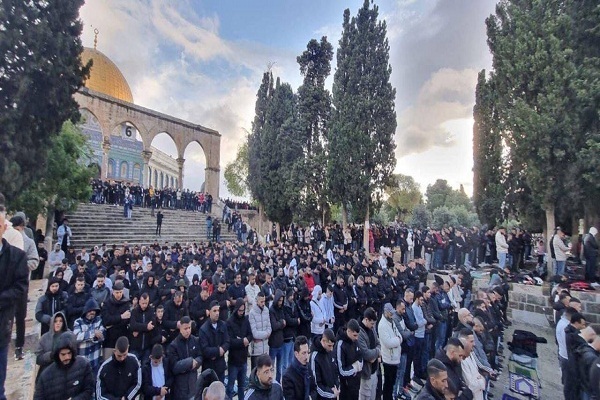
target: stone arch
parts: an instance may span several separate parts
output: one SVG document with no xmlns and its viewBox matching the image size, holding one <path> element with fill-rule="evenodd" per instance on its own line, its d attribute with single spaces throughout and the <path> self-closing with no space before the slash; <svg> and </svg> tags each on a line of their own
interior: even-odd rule
<svg viewBox="0 0 600 400">
<path fill-rule="evenodd" d="M 203 150 L 206 162 L 206 188 L 214 197 L 218 199 L 220 174 L 220 144 L 221 136 L 218 131 L 145 108 L 83 87 L 74 96 L 81 109 L 85 109 L 95 116 L 102 131 L 102 141 L 99 145 L 102 149 L 102 174 L 104 178 L 108 169 L 107 163 L 111 146 L 110 139 L 115 127 L 127 122 L 134 126 L 139 133 L 143 144 L 143 169 L 143 183 L 151 180 L 149 174 L 154 171 L 148 170 L 148 162 L 152 156 L 150 147 L 155 136 L 163 132 L 168 134 L 172 139 L 177 150 L 177 162 L 182 172 L 184 161 L 183 155 L 188 144 L 194 141 L 198 142 Z M 173 176 L 178 187 L 182 187 L 183 180 L 180 172 L 178 177 Z M 169 175 L 176 175 L 172 170 Z"/>
<path fill-rule="evenodd" d="M 142 183 L 143 185 L 142 176 L 143 175 L 142 172 L 141 165 L 138 163 L 134 163 L 132 171 L 132 181 L 134 181 L 136 183 Z"/>
</svg>

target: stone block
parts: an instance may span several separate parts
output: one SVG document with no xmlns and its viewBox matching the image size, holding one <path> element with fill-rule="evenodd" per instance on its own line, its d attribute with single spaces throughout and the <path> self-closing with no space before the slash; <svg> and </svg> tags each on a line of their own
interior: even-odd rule
<svg viewBox="0 0 600 400">
<path fill-rule="evenodd" d="M 574 297 L 576 297 L 583 302 L 595 302 L 593 303 L 600 301 L 600 296 L 594 293 L 586 292 L 574 292 Z"/>
<path fill-rule="evenodd" d="M 548 321 L 545 315 L 540 313 L 517 310 L 512 310 L 512 314 L 511 316 L 513 323 L 520 322 L 532 325 L 536 325 L 542 327 L 548 327 Z"/>
<path fill-rule="evenodd" d="M 525 307 L 525 311 L 534 312 L 535 312 L 535 306 L 530 304 L 526 304 Z"/>
<path fill-rule="evenodd" d="M 584 313 L 599 314 L 600 316 L 600 304 L 591 302 L 582 302 L 582 308 L 584 312 Z"/>
<path fill-rule="evenodd" d="M 532 294 L 528 294 L 526 303 L 530 304 L 542 306 L 546 306 L 548 303 L 547 298 L 538 295 Z"/>
</svg>

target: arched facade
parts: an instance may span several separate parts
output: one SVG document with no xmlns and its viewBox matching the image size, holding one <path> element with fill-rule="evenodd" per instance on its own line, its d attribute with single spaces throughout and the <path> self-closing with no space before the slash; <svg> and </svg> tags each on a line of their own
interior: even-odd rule
<svg viewBox="0 0 600 400">
<path fill-rule="evenodd" d="M 193 142 L 197 142 L 203 150 L 206 159 L 205 180 L 205 190 L 211 193 L 214 199 L 219 199 L 220 149 L 221 134 L 217 131 L 163 114 L 83 87 L 74 97 L 82 109 L 86 110 L 95 117 L 96 123 L 101 133 L 100 145 L 102 150 L 101 159 L 101 175 L 103 179 L 112 178 L 120 174 L 122 165 L 109 164 L 109 154 L 112 142 L 127 139 L 127 127 L 134 127 L 140 135 L 142 142 L 140 170 L 142 174 L 140 181 L 145 186 L 152 181 L 157 187 L 172 186 L 182 188 L 183 180 L 184 153 L 187 146 Z M 157 171 L 150 168 L 149 163 L 153 154 L 151 145 L 154 138 L 161 133 L 167 133 L 174 141 L 177 151 L 177 173 L 167 177 L 163 172 L 163 185 L 160 184 Z M 127 174 L 134 179 L 136 168 L 133 163 L 127 165 Z M 115 130 L 126 130 L 115 134 Z M 112 177 L 110 173 L 112 167 Z"/>
</svg>

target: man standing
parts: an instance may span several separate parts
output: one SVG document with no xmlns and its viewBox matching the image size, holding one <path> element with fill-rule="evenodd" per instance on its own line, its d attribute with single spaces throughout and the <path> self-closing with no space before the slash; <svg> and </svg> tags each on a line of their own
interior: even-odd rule
<svg viewBox="0 0 600 400">
<path fill-rule="evenodd" d="M 238 399 L 243 399 L 247 367 L 248 348 L 253 339 L 248 317 L 245 314 L 245 303 L 243 299 L 237 298 L 233 312 L 227 322 L 228 332 L 230 339 L 230 348 L 228 354 L 228 375 L 227 394 L 229 398 L 233 398 L 234 393 L 233 390 L 234 384 L 237 379 L 238 391 Z"/>
<path fill-rule="evenodd" d="M 591 227 L 588 234 L 584 238 L 583 249 L 583 253 L 586 261 L 586 265 L 585 274 L 586 281 L 591 282 L 595 281 L 596 277 L 596 265 L 599 249 L 598 243 L 595 237 L 597 235 L 598 231 L 596 227 Z"/>
<path fill-rule="evenodd" d="M 142 371 L 138 360 L 136 356 L 129 353 L 129 342 L 127 337 L 123 336 L 117 339 L 112 357 L 104 362 L 99 369 L 96 387 L 96 395 L 98 399 L 132 399 L 136 397 L 141 387 L 142 381 Z"/>
<path fill-rule="evenodd" d="M 294 356 L 289 366 L 285 372 L 282 379 L 283 394 L 285 399 L 310 400 L 310 396 L 315 386 L 314 379 L 308 367 L 309 353 L 308 339 L 304 336 L 298 336 L 294 342 Z"/>
<path fill-rule="evenodd" d="M 128 328 L 131 315 L 129 299 L 124 296 L 124 286 L 122 282 L 116 282 L 113 287 L 113 291 L 111 297 L 106 301 L 102 307 L 102 318 L 103 324 L 107 327 L 106 332 L 106 338 L 104 342 L 104 359 L 110 358 L 113 353 L 116 341 L 119 337 L 128 336 L 129 332 Z M 129 342 L 126 347 L 129 348 Z"/>
<path fill-rule="evenodd" d="M 270 321 L 271 329 L 272 331 L 268 341 L 269 347 L 269 355 L 276 363 L 276 380 L 281 383 L 281 376 L 283 373 L 283 357 L 284 350 L 283 346 L 284 340 L 284 329 L 286 325 L 285 315 L 283 309 L 284 298 L 285 296 L 281 290 L 277 289 L 275 295 L 273 303 L 269 310 Z"/>
<path fill-rule="evenodd" d="M 499 264 L 500 269 L 504 269 L 506 265 L 506 261 L 509 247 L 506 241 L 505 232 L 505 228 L 501 226 L 498 229 L 495 235 L 495 240 L 497 256 L 498 256 Z"/>
<path fill-rule="evenodd" d="M 68 219 L 64 218 L 61 225 L 57 228 L 57 242 L 60 246 L 61 250 L 67 253 L 68 248 L 70 245 L 70 240 L 72 236 L 71 228 L 68 225 Z"/>
<path fill-rule="evenodd" d="M 339 383 L 338 370 L 333 350 L 335 342 L 335 335 L 331 329 L 326 329 L 321 337 L 315 340 L 314 345 L 314 349 L 310 357 L 310 370 L 316 382 L 316 388 L 317 394 L 315 398 L 317 400 L 339 398 Z"/>
<path fill-rule="evenodd" d="M 360 385 L 360 375 L 363 365 L 362 353 L 358 345 L 358 339 L 360 330 L 360 326 L 357 320 L 351 318 L 348 322 L 345 330 L 341 330 L 338 334 L 338 340 L 336 348 L 337 364 L 340 376 L 340 398 L 350 400 L 358 400 Z"/>
<path fill-rule="evenodd" d="M 77 349 L 73 335 L 69 332 L 64 332 L 57 340 L 53 354 L 54 362 L 43 371 L 36 383 L 35 389 L 34 400 L 61 400 L 66 398 L 71 399 L 92 399 L 94 392 L 94 382 L 95 378 L 90 364 L 85 357 L 77 356 Z"/>
<path fill-rule="evenodd" d="M 16 334 L 15 347 L 15 360 L 23 360 L 23 348 L 25 336 L 25 321 L 27 309 L 27 298 L 28 290 L 26 290 L 20 300 L 16 302 L 15 309 Z M 34 271 L 37 267 L 39 263 L 39 258 L 35 243 L 32 239 L 27 236 L 24 231 L 25 227 L 25 221 L 23 217 L 19 216 L 16 216 L 11 219 L 12 226 L 23 236 L 24 248 L 27 258 L 27 264 L 29 271 Z"/>
<path fill-rule="evenodd" d="M 393 319 L 394 309 L 390 303 L 384 304 L 384 314 L 378 325 L 378 332 L 381 342 L 382 358 L 384 373 L 383 400 L 391 400 L 393 397 L 393 390 L 396 379 L 398 367 L 401 360 L 401 351 L 402 337 L 395 325 Z"/>
<path fill-rule="evenodd" d="M 186 316 L 180 320 L 179 327 L 179 334 L 168 347 L 167 353 L 171 363 L 172 373 L 174 377 L 172 396 L 173 400 L 187 400 L 193 396 L 195 392 L 198 370 L 202 364 L 202 356 L 201 347 L 197 338 L 191 334 L 191 319 Z"/>
<path fill-rule="evenodd" d="M 162 224 L 164 216 L 160 210 L 159 210 L 156 216 L 156 230 L 155 235 L 160 237 L 161 236 L 161 232 Z"/>
<path fill-rule="evenodd" d="M 381 353 L 381 348 L 378 336 L 374 327 L 377 320 L 377 316 L 373 308 L 370 307 L 365 310 L 362 321 L 360 323 L 360 330 L 358 340 L 359 347 L 362 353 L 364 361 L 363 367 L 361 373 L 361 379 L 359 395 L 359 400 L 367 400 L 374 399 L 376 395 L 377 383 L 377 371 L 379 367 L 379 360 Z"/>
<path fill-rule="evenodd" d="M 24 251 L 10 245 L 3 236 L 7 228 L 7 224 L 4 205 L 0 205 L 0 236 L 2 240 L 0 244 L 0 275 L 2 278 L 0 281 L 0 400 L 6 400 L 4 386 L 6 377 L 8 348 L 12 332 L 12 324 L 15 312 L 15 304 L 22 299 L 27 292 L 29 271 L 27 267 L 27 257 Z"/>
<path fill-rule="evenodd" d="M 270 320 L 269 310 L 265 305 L 265 297 L 263 293 L 259 292 L 256 298 L 256 303 L 250 312 L 249 317 L 249 321 L 251 328 L 253 340 L 250 346 L 251 365 L 253 370 L 259 355 L 269 354 L 269 346 L 268 339 L 272 332 Z"/>
<path fill-rule="evenodd" d="M 220 308 L 218 301 L 214 300 L 210 303 L 209 316 L 209 320 L 204 323 L 199 332 L 199 338 L 202 350 L 202 370 L 213 369 L 216 373 L 220 381 L 224 383 L 224 377 L 226 366 L 224 355 L 229 349 L 230 343 L 230 339 L 225 321 L 219 320 Z"/>
<path fill-rule="evenodd" d="M 448 392 L 453 395 L 456 400 L 472 400 L 473 396 L 470 390 L 464 382 L 462 373 L 461 362 L 464 356 L 464 347 L 461 341 L 456 338 L 450 338 L 447 343 L 445 349 L 438 349 L 435 358 L 443 363 L 447 369 L 448 377 Z"/>
<path fill-rule="evenodd" d="M 100 309 L 96 301 L 91 297 L 86 303 L 82 315 L 74 321 L 73 333 L 76 337 L 78 345 L 78 351 L 79 355 L 84 356 L 90 363 L 93 372 L 95 377 L 102 360 L 102 342 L 104 341 L 105 331 L 100 315 Z"/>
<path fill-rule="evenodd" d="M 556 269 L 555 271 L 556 275 L 565 275 L 565 270 L 568 248 L 564 242 L 565 234 L 561 228 L 557 227 L 555 233 L 552 238 L 551 247 L 551 253 L 556 262 Z"/>
<path fill-rule="evenodd" d="M 155 344 L 153 347 L 149 357 L 149 360 L 145 362 L 142 368 L 142 376 L 143 386 L 142 391 L 144 395 L 143 400 L 161 400 L 167 398 L 167 396 L 173 383 L 173 378 L 170 372 L 168 360 L 164 357 L 163 348 L 160 344 Z"/>
</svg>

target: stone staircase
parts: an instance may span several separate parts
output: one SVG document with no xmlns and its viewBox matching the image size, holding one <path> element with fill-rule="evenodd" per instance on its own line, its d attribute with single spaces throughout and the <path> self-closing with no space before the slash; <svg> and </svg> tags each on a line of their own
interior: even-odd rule
<svg viewBox="0 0 600 400">
<path fill-rule="evenodd" d="M 164 216 L 161 237 L 155 236 L 156 217 L 151 215 L 151 209 L 138 207 L 133 209 L 132 218 L 129 220 L 123 217 L 123 207 L 95 204 L 82 204 L 78 206 L 77 210 L 67 214 L 73 235 L 70 242 L 77 249 L 84 247 L 88 248 L 105 243 L 109 246 L 113 244 L 119 245 L 125 242 L 132 244 L 150 244 L 157 240 L 162 244 L 167 241 L 171 244 L 177 242 L 181 243 L 206 241 L 206 215 L 198 212 L 166 209 L 161 210 Z M 228 233 L 226 224 L 221 230 L 221 241 L 232 241 L 236 239 L 233 232 Z M 220 219 L 221 215 L 212 216 Z"/>
</svg>

